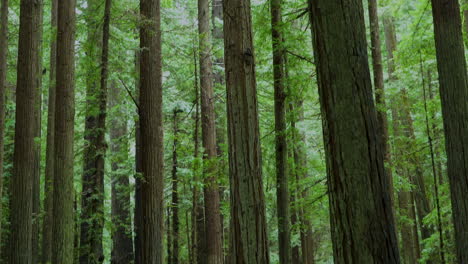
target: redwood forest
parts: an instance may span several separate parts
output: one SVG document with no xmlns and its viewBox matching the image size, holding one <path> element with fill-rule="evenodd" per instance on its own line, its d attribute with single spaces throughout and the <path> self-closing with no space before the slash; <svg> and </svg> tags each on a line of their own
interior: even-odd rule
<svg viewBox="0 0 468 264">
<path fill-rule="evenodd" d="M 0 264 L 447 264 L 468 264 L 468 0 L 0 0 Z"/>
</svg>

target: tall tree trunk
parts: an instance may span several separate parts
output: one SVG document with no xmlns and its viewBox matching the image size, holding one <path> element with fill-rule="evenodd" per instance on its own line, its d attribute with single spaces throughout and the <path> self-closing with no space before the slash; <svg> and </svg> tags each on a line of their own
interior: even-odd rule
<svg viewBox="0 0 468 264">
<path fill-rule="evenodd" d="M 42 109 L 42 76 L 43 78 L 42 69 L 42 47 L 43 25 L 43 4 L 41 0 L 36 3 L 39 9 L 39 14 L 36 18 L 35 27 L 36 25 L 35 33 L 38 40 L 37 49 L 37 55 L 35 64 L 36 66 L 36 93 L 34 115 L 35 120 L 34 137 L 34 164 L 33 185 L 32 189 L 33 193 L 33 207 L 32 212 L 33 216 L 32 223 L 32 263 L 37 263 L 39 260 L 39 247 L 41 207 L 40 204 L 40 195 L 41 155 L 41 139 Z"/>
<path fill-rule="evenodd" d="M 252 31 L 252 24 L 250 0 L 241 1 L 231 0 L 224 0 L 224 19 L 226 76 L 228 127 L 230 189 L 232 234 L 231 238 L 232 242 L 231 254 L 234 259 L 234 263 L 266 264 L 270 262 L 266 229 L 265 208 L 265 200 L 263 188 L 259 129 L 257 103 L 257 97 L 255 73 L 255 62 Z"/>
<path fill-rule="evenodd" d="M 8 0 L 2 0 L 0 4 L 0 70 L 0 197 L 3 197 L 3 175 L 4 153 L 5 130 L 6 98 L 6 86 L 7 64 L 8 40 Z M 0 219 L 3 219 L 3 207 L 1 202 L 0 205 Z M 1 238 L 2 229 L 0 220 L 0 242 Z"/>
<path fill-rule="evenodd" d="M 132 226 L 130 210 L 131 209 L 129 186 L 130 188 L 129 176 L 121 171 L 125 169 L 125 163 L 128 158 L 127 118 L 124 118 L 126 109 L 122 106 L 123 96 L 114 82 L 110 85 L 109 98 L 109 110 L 115 113 L 110 121 L 110 137 L 112 180 L 112 221 L 115 226 L 113 230 L 112 237 L 113 243 L 111 264 L 123 264 L 130 263 L 134 260 L 132 234 Z"/>
<path fill-rule="evenodd" d="M 179 207 L 178 186 L 178 179 L 177 175 L 178 163 L 177 151 L 178 143 L 178 124 L 177 115 L 180 110 L 174 108 L 173 115 L 173 133 L 174 138 L 173 142 L 172 171 L 172 200 L 171 204 L 172 214 L 172 228 L 171 232 L 172 236 L 172 255 L 168 256 L 171 258 L 170 264 L 179 264 L 179 216 L 178 211 Z"/>
<path fill-rule="evenodd" d="M 377 118 L 379 122 L 379 134 L 383 143 L 384 160 L 386 168 L 385 170 L 389 179 L 389 190 L 392 206 L 393 213 L 395 214 L 393 177 L 391 168 L 392 160 L 391 150 L 389 141 L 388 122 L 386 101 L 383 72 L 382 54 L 381 49 L 380 31 L 377 0 L 368 0 L 368 7 L 370 26 L 371 42 L 372 60 L 375 94 L 375 98 L 377 109 Z"/>
<path fill-rule="evenodd" d="M 98 47 L 102 47 L 101 58 L 97 64 L 101 71 L 98 85 L 97 83 L 95 64 L 91 63 L 91 69 L 88 69 L 87 92 L 87 108 L 85 130 L 85 141 L 83 178 L 81 228 L 80 246 L 81 250 L 80 255 L 80 264 L 87 264 L 102 263 L 104 259 L 102 242 L 104 223 L 104 179 L 106 144 L 105 140 L 106 122 L 107 90 L 109 39 L 110 15 L 112 2 L 108 0 L 105 2 L 104 19 L 102 34 L 97 33 L 98 29 L 97 22 L 94 18 L 88 18 L 88 55 L 94 63 L 96 63 L 93 54 L 97 54 Z M 96 16 L 96 12 L 100 3 L 93 1 L 88 1 L 88 16 Z M 96 41 L 102 45 L 96 45 Z M 101 40 L 98 39 L 102 36 Z"/>
<path fill-rule="evenodd" d="M 458 1 L 438 0 L 432 0 L 432 5 L 434 25 L 437 61 L 442 105 L 442 111 L 446 141 L 447 164 L 451 195 L 453 216 L 455 228 L 455 235 L 458 263 L 468 263 L 468 144 L 468 81 L 461 26 L 460 10 Z"/>
<path fill-rule="evenodd" d="M 389 191 L 389 180 L 385 172 L 381 138 L 378 136 L 379 126 L 372 95 L 372 86 L 368 64 L 364 17 L 362 1 L 353 0 L 346 3 L 326 0 L 309 0 L 313 30 L 314 48 L 316 58 L 320 99 L 323 119 L 324 141 L 326 149 L 332 236 L 335 263 L 399 263 L 399 255 Z"/>
<path fill-rule="evenodd" d="M 37 83 L 37 71 L 39 39 L 37 32 L 37 24 L 41 9 L 42 1 L 22 0 L 20 3 L 20 18 L 19 41 L 18 48 L 16 114 L 15 136 L 13 168 L 13 175 L 11 181 L 11 205 L 10 216 L 11 226 L 10 249 L 10 263 L 31 263 L 32 259 L 32 236 L 33 190 L 34 178 L 36 167 L 34 162 L 36 155 L 36 145 L 34 140 L 36 133 L 36 119 L 34 115 L 38 90 Z"/>
<path fill-rule="evenodd" d="M 219 172 L 217 157 L 216 133 L 215 112 L 214 108 L 213 73 L 211 55 L 212 46 L 211 42 L 210 19 L 209 0 L 198 0 L 198 16 L 200 59 L 201 112 L 202 140 L 204 151 L 203 157 L 204 161 L 203 169 L 204 177 L 204 187 L 205 221 L 206 231 L 204 236 L 206 240 L 206 264 L 223 264 L 223 246 L 221 222 L 219 189 L 217 181 Z"/>
<path fill-rule="evenodd" d="M 135 124 L 135 189 L 135 193 L 134 224 L 134 244 L 135 264 L 142 264 L 141 259 L 141 249 L 142 215 L 142 204 L 141 189 L 142 169 L 141 146 L 141 132 L 139 116 L 136 117 Z M 135 55 L 135 70 L 137 77 L 135 81 L 136 92 L 138 99 L 140 96 L 140 89 L 141 79 L 139 75 L 140 73 L 140 51 L 137 51 Z M 139 115 L 139 107 L 137 104 L 137 110 Z"/>
<path fill-rule="evenodd" d="M 288 166 L 286 132 L 286 113 L 285 105 L 286 95 L 285 91 L 284 56 L 282 29 L 282 0 L 271 0 L 271 15 L 273 62 L 274 88 L 275 128 L 275 143 L 276 165 L 277 210 L 278 222 L 279 260 L 280 264 L 286 264 L 291 262 L 290 227 L 289 189 L 287 168 Z"/>
<path fill-rule="evenodd" d="M 44 183 L 44 211 L 42 233 L 42 252 L 41 259 L 42 263 L 48 263 L 52 261 L 52 245 L 53 201 L 53 190 L 54 168 L 54 144 L 55 112 L 56 84 L 55 86 L 56 76 L 56 39 L 52 38 L 50 44 L 50 57 L 48 99 L 47 129 L 46 150 L 45 178 Z M 51 11 L 51 26 L 53 31 L 57 32 L 57 10 L 58 0 L 52 0 Z"/>
<path fill-rule="evenodd" d="M 56 94 L 55 137 L 54 181 L 53 212 L 53 227 L 52 264 L 73 264 L 74 228 L 74 210 L 73 206 L 74 200 L 73 174 L 74 156 L 74 116 L 75 112 L 74 103 L 74 60 L 75 20 L 76 16 L 75 11 L 76 4 L 75 0 L 59 0 L 58 5 L 57 51 Z"/>
<path fill-rule="evenodd" d="M 141 195 L 142 217 L 144 220 L 141 227 L 141 246 L 139 254 L 141 254 L 141 263 L 148 264 L 162 264 L 163 260 L 163 206 L 164 179 L 163 168 L 163 151 L 162 76 L 161 40 L 160 17 L 160 0 L 141 0 L 140 5 L 141 18 L 145 20 L 140 29 L 140 44 L 141 52 L 140 75 L 141 80 L 139 104 L 140 110 L 141 150 L 142 168 Z"/>
</svg>

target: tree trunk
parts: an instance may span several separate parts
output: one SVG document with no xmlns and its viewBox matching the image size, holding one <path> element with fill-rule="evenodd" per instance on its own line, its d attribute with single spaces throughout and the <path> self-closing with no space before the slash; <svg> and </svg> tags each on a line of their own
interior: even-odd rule
<svg viewBox="0 0 468 264">
<path fill-rule="evenodd" d="M 346 3 L 323 0 L 309 1 L 314 37 L 315 56 L 317 63 L 318 82 L 323 121 L 324 141 L 326 149 L 332 236 L 335 263 L 400 263 L 389 189 L 389 181 L 384 168 L 384 156 L 381 139 L 378 135 L 378 120 L 372 96 L 372 86 L 368 64 L 364 17 L 362 2 L 355 0 Z"/>
<path fill-rule="evenodd" d="M 122 105 L 123 97 L 115 83 L 111 83 L 110 90 L 109 107 L 111 111 L 115 113 L 110 122 L 110 137 L 112 180 L 112 221 L 114 225 L 112 236 L 113 245 L 112 250 L 112 264 L 125 264 L 130 263 L 134 260 L 132 234 L 132 226 L 130 210 L 131 206 L 129 189 L 130 185 L 128 174 L 122 172 L 126 167 L 124 165 L 128 158 L 127 119 L 122 117 L 125 117 L 125 109 Z"/>
<path fill-rule="evenodd" d="M 59 0 L 58 5 L 57 54 L 56 90 L 55 140 L 54 178 L 53 215 L 54 222 L 53 227 L 52 264 L 73 264 L 74 226 L 74 210 L 73 206 L 74 200 L 73 174 L 74 156 L 74 116 L 75 112 L 74 103 L 74 68 L 75 24 L 75 8 L 76 4 L 75 0 Z"/>
<path fill-rule="evenodd" d="M 266 231 L 265 202 L 262 179 L 261 155 L 258 116 L 255 71 L 255 62 L 252 31 L 252 24 L 250 4 L 250 0 L 241 1 L 231 0 L 224 0 L 224 20 L 227 100 L 230 189 L 231 198 L 232 248 L 230 253 L 234 259 L 234 263 L 239 264 L 247 263 L 252 264 L 268 264 L 270 261 L 268 249 L 268 240 Z"/>
<path fill-rule="evenodd" d="M 368 0 L 368 7 L 370 26 L 371 42 L 372 60 L 374 81 L 375 93 L 375 98 L 377 110 L 377 118 L 379 122 L 379 134 L 383 143 L 383 149 L 385 166 L 385 170 L 389 179 L 389 191 L 392 204 L 392 209 L 395 216 L 395 206 L 394 191 L 392 169 L 391 170 L 392 158 L 389 139 L 388 122 L 386 100 L 384 82 L 382 57 L 378 11 L 378 7 L 377 0 Z"/>
<path fill-rule="evenodd" d="M 432 0 L 432 5 L 434 25 L 437 61 L 439 76 L 440 90 L 446 142 L 447 164 L 451 195 L 453 216 L 455 228 L 455 235 L 458 263 L 468 263 L 468 233 L 467 229 L 468 223 L 468 137 L 468 81 L 461 26 L 460 10 L 458 1 L 440 0 Z"/>
<path fill-rule="evenodd" d="M 43 25 L 43 5 L 42 1 L 38 1 L 37 3 L 39 10 L 39 14 L 36 18 L 35 27 L 36 25 L 35 33 L 38 40 L 36 63 L 35 61 L 36 69 L 35 77 L 36 79 L 36 93 L 34 115 L 35 120 L 34 137 L 34 158 L 33 191 L 33 207 L 32 212 L 33 216 L 32 221 L 32 263 L 37 263 L 39 260 L 39 247 L 41 207 L 40 202 L 40 196 L 41 156 L 41 139 L 42 109 L 42 76 L 43 78 L 42 69 L 42 47 Z"/>
<path fill-rule="evenodd" d="M 0 70 L 0 197 L 3 197 L 3 177 L 4 155 L 5 131 L 6 97 L 6 86 L 7 64 L 8 42 L 8 0 L 2 0 L 0 4 Z M 0 219 L 3 219 L 3 207 L 1 202 L 0 205 Z M 2 229 L 0 220 L 0 242 L 1 238 Z"/>
<path fill-rule="evenodd" d="M 180 110 L 174 108 L 173 117 L 173 124 L 174 132 L 172 164 L 172 202 L 171 206 L 172 212 L 172 228 L 171 232 L 172 236 L 172 255 L 168 256 L 171 258 L 170 264 L 179 264 L 179 216 L 178 211 L 179 207 L 178 186 L 178 178 L 177 174 L 178 164 L 177 154 L 178 140 L 178 124 L 177 115 Z"/>
<path fill-rule="evenodd" d="M 54 144 L 55 112 L 55 108 L 56 88 L 55 84 L 56 78 L 56 39 L 52 38 L 50 45 L 49 87 L 48 96 L 47 132 L 45 176 L 44 185 L 44 211 L 42 233 L 42 254 L 41 259 L 42 263 L 48 263 L 52 261 L 52 245 L 53 201 L 54 157 Z M 57 28 L 57 8 L 58 0 L 52 0 L 51 11 L 51 24 L 52 30 L 56 32 Z"/>
<path fill-rule="evenodd" d="M 106 144 L 105 140 L 106 122 L 107 90 L 109 36 L 111 1 L 105 1 L 104 20 L 102 31 L 102 35 L 98 33 L 98 23 L 93 17 L 88 19 L 88 38 L 87 49 L 88 55 L 92 61 L 90 70 L 88 68 L 87 85 L 87 108 L 85 130 L 85 138 L 84 163 L 82 183 L 83 187 L 82 194 L 82 204 L 80 248 L 80 264 L 87 264 L 102 263 L 104 259 L 102 242 L 104 223 L 104 179 Z M 94 1 L 88 0 L 88 16 L 96 16 L 97 11 L 100 4 Z M 96 83 L 98 78 L 95 72 L 100 67 L 101 73 L 99 80 L 99 84 Z M 96 62 L 99 47 L 102 47 L 101 55 L 101 59 Z M 93 59 L 94 54 L 97 56 Z M 102 37 L 101 41 L 98 37 Z"/>
<path fill-rule="evenodd" d="M 275 129 L 275 143 L 276 165 L 277 210 L 278 221 L 279 261 L 280 264 L 286 264 L 291 262 L 290 227 L 289 188 L 288 183 L 288 166 L 286 132 L 286 115 L 285 102 L 286 96 L 284 82 L 285 84 L 284 69 L 284 56 L 282 30 L 282 0 L 271 0 L 271 15 L 273 62 L 274 87 Z"/>
<path fill-rule="evenodd" d="M 37 83 L 37 71 L 39 39 L 37 32 L 37 24 L 41 9 L 42 1 L 22 0 L 20 3 L 20 22 L 18 52 L 17 77 L 16 118 L 14 148 L 13 173 L 11 181 L 11 209 L 10 213 L 11 225 L 10 250 L 10 263 L 31 263 L 32 259 L 33 195 L 33 184 L 35 184 L 34 178 L 36 167 L 34 161 L 36 157 L 36 146 L 35 142 L 36 128 L 35 108 L 38 90 Z"/>
<path fill-rule="evenodd" d="M 143 264 L 141 261 L 141 249 L 142 215 L 142 204 L 141 189 L 142 169 L 141 146 L 141 132 L 139 116 L 135 120 L 135 182 L 135 193 L 134 224 L 134 244 L 135 264 Z M 136 51 L 135 58 L 135 70 L 137 77 L 135 83 L 136 90 L 138 101 L 140 96 L 140 87 L 141 79 L 139 75 L 140 73 L 140 51 Z M 137 106 L 138 113 L 139 115 L 139 106 Z"/>
<path fill-rule="evenodd" d="M 141 237 L 140 245 L 141 263 L 148 264 L 162 264 L 163 260 L 163 206 L 164 179 L 163 166 L 163 148 L 162 83 L 161 35 L 160 22 L 160 0 L 141 0 L 140 5 L 141 18 L 145 20 L 140 29 L 140 46 L 141 50 L 140 71 L 140 96 L 139 100 L 140 116 L 142 172 L 141 191 L 141 206 L 143 222 L 141 228 Z"/>
<path fill-rule="evenodd" d="M 199 39 L 200 55 L 200 74 L 201 96 L 201 112 L 202 140 L 204 151 L 203 157 L 204 161 L 203 169 L 204 179 L 205 224 L 206 228 L 205 236 L 206 254 L 206 264 L 223 264 L 223 245 L 221 223 L 219 189 L 217 181 L 218 175 L 218 168 L 216 138 L 216 132 L 213 83 L 213 73 L 211 55 L 212 46 L 211 43 L 209 0 L 198 0 Z"/>
</svg>

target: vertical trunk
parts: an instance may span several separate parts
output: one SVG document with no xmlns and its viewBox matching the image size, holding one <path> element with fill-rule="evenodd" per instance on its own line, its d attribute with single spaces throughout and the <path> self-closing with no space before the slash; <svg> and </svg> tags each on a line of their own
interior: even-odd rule
<svg viewBox="0 0 468 264">
<path fill-rule="evenodd" d="M 37 263 L 39 260 L 39 241 L 41 208 L 40 203 L 40 195 L 41 155 L 41 141 L 42 107 L 42 55 L 43 15 L 43 5 L 42 1 L 37 1 L 39 15 L 36 18 L 35 27 L 36 25 L 35 33 L 38 40 L 37 49 L 37 55 L 35 64 L 36 68 L 35 79 L 36 77 L 36 95 L 34 107 L 35 107 L 34 112 L 35 125 L 34 132 L 35 141 L 34 148 L 34 163 L 33 186 L 32 190 L 33 194 L 33 207 L 32 211 L 33 215 L 32 224 L 32 263 Z"/>
<path fill-rule="evenodd" d="M 54 184 L 53 209 L 53 217 L 54 221 L 53 226 L 52 263 L 57 264 L 73 264 L 74 227 L 74 208 L 73 210 L 74 194 L 73 180 L 74 150 L 73 146 L 74 138 L 74 57 L 75 23 L 75 8 L 76 4 L 75 0 L 59 0 L 58 5 L 57 52 L 57 59 L 56 88 L 57 86 L 56 97 L 55 134 Z"/>
<path fill-rule="evenodd" d="M 55 84 L 56 72 L 56 40 L 51 38 L 50 49 L 49 83 L 48 100 L 47 129 L 46 158 L 44 188 L 44 211 L 42 233 L 42 254 L 41 259 L 42 263 L 47 263 L 51 262 L 52 252 L 52 243 L 53 201 L 53 197 L 54 159 L 54 148 L 55 106 L 56 88 Z M 57 28 L 57 8 L 58 0 L 52 0 L 51 13 L 51 26 L 53 31 L 56 32 Z"/>
<path fill-rule="evenodd" d="M 393 213 L 395 213 L 393 178 L 391 166 L 392 158 L 389 139 L 387 109 L 385 97 L 382 57 L 378 11 L 378 7 L 377 0 L 368 0 L 368 6 L 370 26 L 371 42 L 372 60 L 375 91 L 375 98 L 377 109 L 377 118 L 379 122 L 379 132 L 383 145 L 384 160 L 386 168 L 385 171 L 387 173 L 389 180 L 389 190 L 392 206 Z"/>
<path fill-rule="evenodd" d="M 178 179 L 177 175 L 178 163 L 177 155 L 178 135 L 178 124 L 177 115 L 179 111 L 175 109 L 173 114 L 173 118 L 174 138 L 173 145 L 172 168 L 172 220 L 172 255 L 168 256 L 173 260 L 169 263 L 175 264 L 179 264 L 179 218 L 178 209 L 179 205 L 178 188 Z"/>
<path fill-rule="evenodd" d="M 6 97 L 6 86 L 7 64 L 8 40 L 8 0 L 2 0 L 0 3 L 0 69 L 0 197 L 3 197 L 3 174 L 4 152 L 5 128 Z M 0 203 L 0 219 L 3 219 L 3 210 L 2 203 Z M 0 242 L 1 238 L 2 229 L 0 220 Z"/>
<path fill-rule="evenodd" d="M 163 151 L 162 96 L 162 69 L 160 15 L 160 0 L 141 0 L 140 5 L 140 11 L 142 19 L 145 19 L 147 23 L 143 23 L 140 29 L 140 46 L 141 50 L 140 69 L 140 96 L 139 100 L 140 114 L 142 177 L 141 186 L 141 206 L 143 222 L 141 228 L 141 237 L 140 245 L 141 263 L 148 264 L 162 264 L 163 260 L 163 205 L 163 195 L 164 189 L 163 176 Z"/>
<path fill-rule="evenodd" d="M 129 187 L 130 187 L 129 176 L 122 172 L 126 167 L 124 165 L 128 158 L 127 118 L 121 118 L 125 116 L 125 108 L 121 106 L 123 97 L 115 83 L 111 83 L 110 90 L 109 107 L 111 111 L 115 113 L 110 122 L 110 137 L 112 180 L 112 223 L 115 225 L 113 230 L 112 237 L 113 244 L 111 264 L 124 264 L 133 262 L 133 253 L 132 228 L 130 209 L 131 209 Z"/>
<path fill-rule="evenodd" d="M 400 263 L 389 191 L 389 180 L 384 168 L 384 156 L 381 139 L 378 135 L 379 130 L 377 117 L 372 95 L 372 86 L 368 64 L 364 17 L 362 2 L 355 0 L 346 3 L 323 0 L 309 0 L 314 37 L 314 48 L 317 67 L 319 90 L 323 121 L 324 137 L 326 149 L 332 236 L 335 263 Z"/>
<path fill-rule="evenodd" d="M 171 226 L 171 209 L 169 205 L 167 208 L 167 209 L 166 228 L 167 226 L 167 262 L 168 264 L 172 264 L 172 250 L 173 242 Z"/>
<path fill-rule="evenodd" d="M 232 248 L 230 253 L 234 259 L 234 263 L 266 264 L 270 262 L 268 247 L 267 231 L 265 215 L 265 202 L 262 179 L 261 155 L 258 116 L 254 50 L 253 43 L 251 10 L 250 0 L 241 1 L 231 0 L 224 0 L 224 20 L 226 72 L 229 156 L 230 191 L 231 197 Z"/>
<path fill-rule="evenodd" d="M 298 229 L 300 234 L 300 223 L 298 219 L 298 213 L 297 208 L 298 206 L 296 197 L 294 192 L 292 193 L 290 197 L 290 201 L 292 205 L 291 212 L 291 222 L 292 232 L 296 233 Z M 294 264 L 299 264 L 301 263 L 300 256 L 300 245 L 297 244 L 292 246 L 291 251 L 291 263 Z M 295 185 L 299 184 L 295 181 Z"/>
<path fill-rule="evenodd" d="M 198 183 L 193 185 L 192 218 L 192 258 L 191 263 L 201 263 L 205 260 L 204 255 L 204 245 L 205 239 L 202 237 L 205 233 L 204 212 L 200 197 L 200 191 L 198 184 L 201 180 L 199 173 L 200 168 L 199 157 L 199 111 L 200 113 L 199 104 L 199 90 L 198 81 L 197 58 L 196 52 L 194 48 L 194 71 L 195 103 L 195 114 L 194 118 L 195 123 L 194 134 L 194 162 L 193 166 L 194 176 L 194 181 Z"/>
<path fill-rule="evenodd" d="M 287 167 L 288 163 L 287 156 L 286 127 L 285 102 L 286 96 L 284 84 L 284 56 L 282 30 L 282 0 L 271 0 L 271 14 L 273 62 L 274 88 L 275 128 L 275 142 L 276 164 L 276 176 L 278 223 L 279 256 L 281 264 L 291 263 L 290 227 L 289 189 Z"/>
<path fill-rule="evenodd" d="M 135 193 L 134 224 L 134 231 L 135 235 L 134 240 L 134 244 L 135 264 L 142 264 L 141 259 L 141 249 L 142 215 L 141 182 L 142 165 L 141 152 L 141 133 L 139 117 L 138 115 L 135 124 L 135 178 Z M 139 73 L 140 75 L 140 53 L 138 50 L 135 55 L 135 71 L 137 76 L 135 83 L 137 98 L 141 97 L 140 96 L 140 85 L 141 83 Z M 137 106 L 137 110 L 139 114 L 139 106 Z"/>
<path fill-rule="evenodd" d="M 439 263 L 445 264 L 444 246 L 443 229 L 441 217 L 440 203 L 439 194 L 439 183 L 435 158 L 434 146 L 433 141 L 434 125 L 433 129 L 431 134 L 428 109 L 425 80 L 422 59 L 421 60 L 421 75 L 423 92 L 424 104 L 426 127 L 426 132 L 430 153 L 432 169 L 433 176 L 434 192 L 435 201 L 437 213 L 437 228 L 439 235 Z M 428 71 L 428 83 L 429 89 L 431 92 L 431 73 L 432 72 Z"/>
<path fill-rule="evenodd" d="M 85 131 L 85 149 L 83 177 L 81 229 L 80 246 L 81 250 L 80 255 L 80 263 L 85 264 L 102 263 L 104 259 L 102 244 L 104 221 L 104 177 L 106 145 L 105 141 L 106 121 L 107 92 L 108 62 L 109 35 L 111 4 L 111 0 L 106 0 L 105 5 L 102 35 L 96 32 L 98 32 L 98 28 L 95 24 L 94 18 L 87 18 L 92 22 L 88 22 L 88 56 L 92 56 L 97 53 L 96 42 L 102 44 L 101 58 L 97 64 L 101 71 L 99 78 L 95 74 L 96 68 L 88 69 L 87 92 L 87 107 Z M 95 16 L 99 5 L 93 1 L 88 1 L 88 16 Z M 95 79 L 99 79 L 99 85 Z M 98 38 L 102 36 L 102 41 Z"/>
<path fill-rule="evenodd" d="M 212 46 L 211 41 L 209 0 L 198 0 L 199 39 L 200 57 L 201 109 L 202 140 L 204 151 L 203 157 L 204 161 L 203 171 L 204 177 L 204 185 L 205 219 L 206 232 L 204 236 L 206 240 L 206 264 L 223 264 L 223 245 L 221 223 L 219 189 L 217 181 L 219 171 L 217 159 L 216 132 L 213 83 L 213 73 L 211 55 Z"/>
<path fill-rule="evenodd" d="M 15 138 L 13 168 L 13 175 L 11 181 L 11 209 L 10 213 L 11 225 L 10 250 L 10 263 L 31 263 L 32 259 L 32 240 L 33 184 L 35 184 L 34 178 L 36 167 L 34 162 L 36 155 L 36 146 L 34 138 L 36 134 L 36 119 L 34 115 L 38 90 L 37 83 L 37 69 L 39 41 L 37 31 L 37 24 L 40 13 L 42 1 L 22 0 L 20 3 L 20 22 L 18 52 L 18 64 L 17 85 Z"/>
<path fill-rule="evenodd" d="M 468 137 L 468 79 L 466 69 L 466 63 L 462 38 L 460 10 L 458 1 L 436 0 L 432 0 L 433 15 L 435 36 L 436 50 L 442 106 L 442 111 L 446 141 L 447 164 L 451 195 L 458 263 L 464 263 L 468 262 L 468 233 L 467 229 L 468 223 Z"/>
</svg>

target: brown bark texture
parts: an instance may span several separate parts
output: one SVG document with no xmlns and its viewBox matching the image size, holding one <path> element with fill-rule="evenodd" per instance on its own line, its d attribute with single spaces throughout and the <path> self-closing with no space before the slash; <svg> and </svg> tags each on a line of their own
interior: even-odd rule
<svg viewBox="0 0 468 264">
<path fill-rule="evenodd" d="M 431 0 L 434 25 L 435 39 L 440 92 L 442 104 L 442 112 L 446 142 L 447 164 L 448 175 L 451 193 L 453 220 L 455 228 L 455 238 L 458 263 L 468 263 L 468 257 L 468 144 L 468 80 L 464 50 L 459 2 L 452 0 Z"/>
<path fill-rule="evenodd" d="M 206 248 L 206 264 L 223 264 L 223 247 L 220 206 L 220 198 L 217 180 L 219 173 L 217 154 L 215 112 L 214 104 L 215 100 L 213 86 L 213 69 L 211 55 L 212 46 L 211 43 L 209 0 L 198 0 L 198 21 L 200 56 L 199 62 L 200 66 L 201 121 L 202 133 L 202 142 L 204 150 L 203 159 L 204 188 L 205 220 L 206 231 L 204 235 Z"/>
<path fill-rule="evenodd" d="M 75 219 L 74 204 L 73 168 L 74 162 L 74 117 L 75 111 L 74 88 L 74 72 L 75 28 L 76 15 L 75 10 L 76 4 L 75 0 L 59 0 L 58 5 L 57 47 L 56 98 L 55 132 L 54 169 L 53 223 L 52 256 L 52 264 L 73 264 Z"/>
<path fill-rule="evenodd" d="M 372 95 L 372 86 L 368 61 L 363 7 L 361 1 L 355 0 L 346 3 L 326 0 L 309 1 L 312 25 L 314 49 L 317 66 L 319 93 L 321 105 L 326 153 L 332 236 L 335 263 L 400 263 L 389 189 L 389 180 L 384 168 L 384 156 L 381 139 L 378 135 L 379 130 L 376 110 Z"/>
<path fill-rule="evenodd" d="M 226 77 L 228 128 L 229 162 L 231 213 L 232 231 L 231 236 L 232 244 L 231 253 L 234 264 L 266 264 L 270 262 L 266 229 L 265 208 L 265 200 L 263 188 L 259 129 L 257 103 L 254 50 L 253 43 L 251 9 L 250 0 L 225 0 L 223 9 L 224 19 Z"/>
<path fill-rule="evenodd" d="M 160 0 L 141 0 L 140 5 L 140 11 L 142 22 L 140 29 L 140 48 L 141 52 L 140 65 L 140 86 L 139 109 L 141 140 L 141 163 L 142 167 L 141 194 L 141 208 L 142 218 L 140 238 L 140 251 L 141 263 L 148 264 L 163 264 L 163 228 L 164 224 L 163 217 L 164 208 L 163 201 L 164 184 L 163 153 L 162 75 L 160 4 Z"/>
</svg>

